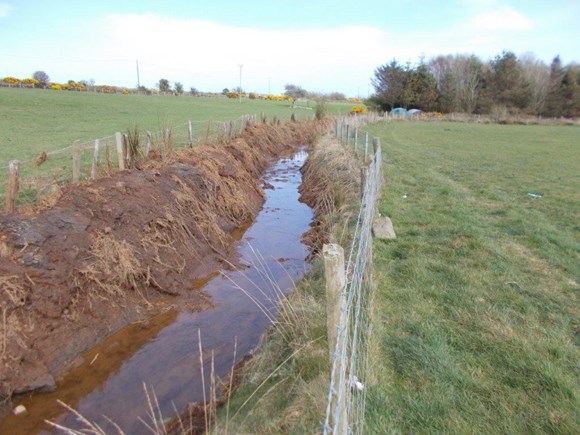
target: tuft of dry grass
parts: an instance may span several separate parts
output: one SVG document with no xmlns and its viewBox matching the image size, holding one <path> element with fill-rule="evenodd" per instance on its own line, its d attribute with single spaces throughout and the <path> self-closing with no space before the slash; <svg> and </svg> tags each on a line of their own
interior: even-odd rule
<svg viewBox="0 0 580 435">
<path fill-rule="evenodd" d="M 314 210 L 316 222 L 305 238 L 309 241 L 314 254 L 318 253 L 324 243 L 328 242 L 330 238 L 335 237 L 339 242 L 344 240 L 351 210 L 358 201 L 358 197 L 360 190 L 360 171 L 354 151 L 328 135 L 321 138 L 311 151 L 307 161 L 302 170 L 303 174 L 303 184 L 301 188 L 302 199 Z M 344 227 L 341 232 L 338 227 Z"/>
<path fill-rule="evenodd" d="M 149 284 L 151 276 L 148 270 L 144 270 L 139 259 L 139 253 L 134 246 L 123 240 L 119 240 L 108 234 L 97 234 L 94 238 L 90 248 L 91 258 L 88 263 L 80 272 L 83 277 L 96 284 L 107 295 L 112 297 L 121 296 L 128 290 L 138 290 L 141 283 Z"/>
</svg>

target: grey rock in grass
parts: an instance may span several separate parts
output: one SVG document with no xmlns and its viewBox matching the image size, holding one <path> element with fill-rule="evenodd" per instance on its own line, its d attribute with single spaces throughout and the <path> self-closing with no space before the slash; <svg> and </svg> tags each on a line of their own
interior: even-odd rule
<svg viewBox="0 0 580 435">
<path fill-rule="evenodd" d="M 385 216 L 383 217 L 379 217 L 373 221 L 372 231 L 375 238 L 387 240 L 392 239 L 396 239 L 396 233 L 395 233 L 391 219 Z"/>
</svg>

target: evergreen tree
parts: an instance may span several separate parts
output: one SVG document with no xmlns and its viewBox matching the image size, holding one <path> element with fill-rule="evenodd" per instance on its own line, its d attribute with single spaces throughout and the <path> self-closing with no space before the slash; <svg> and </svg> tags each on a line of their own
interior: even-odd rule
<svg viewBox="0 0 580 435">
<path fill-rule="evenodd" d="M 436 81 L 426 64 L 422 63 L 414 70 L 409 70 L 404 86 L 402 98 L 404 107 L 409 108 L 417 108 L 426 111 L 430 111 L 434 109 L 437 100 Z"/>
<path fill-rule="evenodd" d="M 391 110 L 396 107 L 401 107 L 403 104 L 403 93 L 408 73 L 408 69 L 399 64 L 394 58 L 390 64 L 385 64 L 379 67 L 375 70 L 372 82 L 376 92 L 377 98 L 383 110 Z"/>
<path fill-rule="evenodd" d="M 496 105 L 502 105 L 510 108 L 524 109 L 528 104 L 530 98 L 529 87 L 528 83 L 525 81 L 521 67 L 515 54 L 504 51 L 501 56 L 497 56 L 491 63 L 489 90 Z"/>
<path fill-rule="evenodd" d="M 548 93 L 546 99 L 545 109 L 542 114 L 546 116 L 553 117 L 560 116 L 562 112 L 563 102 L 562 87 L 562 83 L 566 73 L 562 65 L 559 55 L 552 60 L 550 67 L 550 71 Z"/>
</svg>

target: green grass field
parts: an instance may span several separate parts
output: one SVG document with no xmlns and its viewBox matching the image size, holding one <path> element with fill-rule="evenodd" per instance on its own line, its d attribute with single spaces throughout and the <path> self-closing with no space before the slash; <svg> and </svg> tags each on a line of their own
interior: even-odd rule
<svg viewBox="0 0 580 435">
<path fill-rule="evenodd" d="M 392 218 L 398 237 L 395 241 L 375 243 L 374 254 L 377 293 L 373 310 L 373 345 L 370 365 L 375 372 L 367 394 L 367 432 L 377 433 L 580 433 L 580 324 L 579 320 L 580 244 L 580 129 L 576 127 L 480 125 L 460 123 L 395 122 L 370 126 L 371 133 L 382 140 L 385 182 L 379 212 Z"/>
<path fill-rule="evenodd" d="M 235 119 L 243 115 L 259 115 L 263 111 L 269 118 L 276 116 L 282 119 L 288 119 L 293 111 L 290 103 L 245 99 L 241 102 L 225 98 L 128 95 L 12 88 L 0 88 L 0 166 L 4 166 L 9 159 L 31 158 L 42 151 L 49 151 L 66 147 L 77 141 L 86 142 L 98 138 L 112 135 L 117 131 L 124 131 L 136 125 L 142 130 L 158 131 L 168 125 L 173 126 L 190 121 L 223 121 Z M 296 117 L 312 117 L 314 111 L 306 109 L 295 109 Z M 337 111 L 348 111 L 350 106 L 331 105 L 331 109 Z M 316 106 L 313 101 L 310 106 Z"/>
<path fill-rule="evenodd" d="M 0 200 L 6 189 L 8 161 L 15 159 L 21 160 L 20 168 L 22 181 L 19 203 L 34 201 L 38 196 L 51 191 L 55 184 L 67 182 L 71 178 L 72 165 L 71 144 L 76 143 L 92 145 L 94 139 L 101 138 L 100 164 L 102 168 L 105 151 L 114 156 L 115 144 L 113 136 L 117 131 L 124 132 L 137 127 L 141 135 L 141 143 L 145 142 L 145 131 L 160 132 L 167 128 L 171 128 L 174 147 L 181 147 L 187 145 L 187 121 L 191 120 L 193 124 L 194 142 L 198 143 L 206 138 L 213 141 L 223 130 L 223 122 L 238 119 L 244 115 L 256 115 L 258 120 L 263 112 L 270 122 L 274 116 L 287 121 L 294 112 L 296 119 L 313 118 L 317 102 L 299 102 L 294 109 L 289 102 L 281 102 L 245 99 L 241 101 L 224 98 L 129 95 L 13 88 L 0 88 Z M 92 151 L 86 148 L 82 153 L 82 178 L 86 179 L 90 170 Z M 327 105 L 329 113 L 348 113 L 353 104 L 332 103 Z M 56 152 L 39 168 L 34 168 L 35 159 L 43 152 Z"/>
</svg>

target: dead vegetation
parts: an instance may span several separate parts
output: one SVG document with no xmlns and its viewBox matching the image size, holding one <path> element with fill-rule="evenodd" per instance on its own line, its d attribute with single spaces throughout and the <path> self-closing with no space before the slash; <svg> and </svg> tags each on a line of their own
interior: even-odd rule
<svg viewBox="0 0 580 435">
<path fill-rule="evenodd" d="M 90 247 L 91 261 L 79 272 L 82 278 L 95 283 L 98 289 L 103 292 L 106 297 L 123 297 L 126 290 L 136 291 L 140 285 L 149 286 L 151 278 L 149 271 L 145 272 L 139 259 L 140 253 L 130 244 L 124 240 L 119 240 L 107 234 L 96 234 Z"/>
<path fill-rule="evenodd" d="M 338 218 L 346 208 L 356 202 L 356 196 L 360 194 L 360 170 L 357 166 L 355 157 L 352 150 L 329 136 L 325 136 L 320 140 L 315 148 L 310 153 L 308 159 L 303 168 L 303 183 L 301 189 L 302 200 L 310 206 L 314 211 L 316 219 L 311 229 L 305 236 L 305 241 L 311 246 L 314 256 L 320 251 L 323 244 L 328 242 L 330 236 L 337 233 L 335 226 L 341 222 Z M 346 225 L 348 219 L 341 224 Z"/>
<path fill-rule="evenodd" d="M 254 218 L 264 199 L 259 177 L 271 158 L 285 149 L 311 142 L 324 127 L 321 123 L 303 122 L 277 126 L 249 124 L 239 136 L 218 145 L 205 145 L 177 152 L 172 149 L 170 130 L 159 139 L 160 156 L 139 163 L 140 169 L 111 173 L 109 177 L 64 187 L 52 201 L 22 215 L 0 217 L 1 254 L 0 259 L 0 353 L 0 396 L 8 397 L 13 390 L 26 391 L 27 385 L 38 387 L 33 380 L 23 381 L 31 359 L 54 374 L 77 353 L 137 317 L 160 298 L 160 294 L 187 295 L 189 301 L 201 310 L 209 306 L 206 295 L 192 293 L 192 281 L 209 275 L 219 269 L 226 259 L 236 262 L 230 247 L 231 231 Z M 62 342 L 70 342 L 66 349 L 56 352 Z M 34 352 L 23 351 L 34 346 Z M 46 369 L 39 374 L 46 377 Z"/>
</svg>

